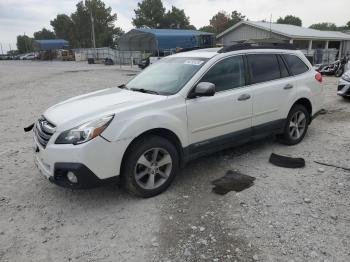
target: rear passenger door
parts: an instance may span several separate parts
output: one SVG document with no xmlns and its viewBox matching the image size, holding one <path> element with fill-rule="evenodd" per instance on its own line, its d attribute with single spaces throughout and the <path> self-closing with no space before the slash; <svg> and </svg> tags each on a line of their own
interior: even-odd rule
<svg viewBox="0 0 350 262">
<path fill-rule="evenodd" d="M 314 70 L 310 70 L 309 66 L 298 56 L 294 54 L 284 54 L 283 57 L 292 75 L 293 75 L 298 87 L 298 92 L 301 93 L 299 96 L 304 96 L 302 95 L 311 91 L 312 95 L 308 98 L 312 101 L 313 109 L 314 113 L 322 108 L 324 98 L 322 85 L 317 81 L 315 81 L 315 76 L 316 72 Z"/>
<path fill-rule="evenodd" d="M 247 55 L 247 62 L 250 74 L 250 79 L 253 104 L 253 114 L 252 123 L 254 135 L 257 135 L 261 133 L 267 133 L 284 127 L 284 119 L 286 119 L 288 112 L 285 110 L 296 95 L 296 83 L 293 76 L 290 76 L 284 61 L 280 55 L 262 53 L 264 54 L 251 54 Z"/>
</svg>

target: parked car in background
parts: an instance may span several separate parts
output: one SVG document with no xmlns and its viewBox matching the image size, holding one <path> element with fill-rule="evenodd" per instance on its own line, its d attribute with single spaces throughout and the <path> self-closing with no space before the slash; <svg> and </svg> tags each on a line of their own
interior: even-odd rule
<svg viewBox="0 0 350 262">
<path fill-rule="evenodd" d="M 29 54 L 25 54 L 19 57 L 21 58 L 18 59 L 23 60 L 32 60 L 37 59 L 37 57 L 35 53 L 27 53 Z"/>
<path fill-rule="evenodd" d="M 152 56 L 141 60 L 138 65 L 140 69 L 144 69 L 150 65 L 151 65 L 157 62 L 163 58 L 161 57 Z"/>
<path fill-rule="evenodd" d="M 106 89 L 69 99 L 46 110 L 34 125 L 34 146 L 35 162 L 42 174 L 55 184 L 71 188 L 92 187 L 118 177 L 129 192 L 142 197 L 151 197 L 163 192 L 171 183 L 181 167 L 193 159 L 229 147 L 236 146 L 272 135 L 278 135 L 285 145 L 295 145 L 302 141 L 313 118 L 317 116 L 323 105 L 323 90 L 321 74 L 312 69 L 311 64 L 302 53 L 290 45 L 255 46 L 248 44 L 243 44 L 222 48 L 215 48 L 181 53 L 165 57 L 151 65 L 126 84 L 114 89 Z"/>
<path fill-rule="evenodd" d="M 345 72 L 339 80 L 338 87 L 338 91 L 337 93 L 338 95 L 343 97 L 344 98 L 350 99 L 350 70 L 349 70 Z"/>
<path fill-rule="evenodd" d="M 141 69 L 145 69 L 148 65 L 149 67 L 150 62 L 150 58 L 148 57 L 144 59 L 143 59 L 139 62 L 138 67 Z"/>
</svg>

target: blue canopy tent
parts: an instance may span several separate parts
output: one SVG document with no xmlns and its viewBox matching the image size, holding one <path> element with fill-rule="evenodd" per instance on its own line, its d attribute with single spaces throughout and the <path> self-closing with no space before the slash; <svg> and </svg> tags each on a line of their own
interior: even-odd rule
<svg viewBox="0 0 350 262">
<path fill-rule="evenodd" d="M 61 39 L 52 39 L 48 40 L 34 40 L 34 44 L 37 49 L 40 50 L 46 50 L 59 49 L 63 49 L 69 47 L 69 42 L 65 40 Z"/>
<path fill-rule="evenodd" d="M 214 45 L 214 41 L 215 35 L 211 33 L 193 30 L 175 29 L 149 29 L 143 28 L 141 29 L 133 29 L 124 35 L 119 39 L 119 44 L 120 50 L 127 51 L 147 51 L 166 50 L 180 48 L 190 49 L 189 48 L 211 47 Z"/>
</svg>

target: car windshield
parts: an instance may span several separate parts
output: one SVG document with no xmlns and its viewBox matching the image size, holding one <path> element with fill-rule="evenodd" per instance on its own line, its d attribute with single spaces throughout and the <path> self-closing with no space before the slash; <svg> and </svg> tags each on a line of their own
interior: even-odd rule
<svg viewBox="0 0 350 262">
<path fill-rule="evenodd" d="M 131 90 L 164 95 L 171 95 L 176 93 L 182 89 L 183 87 L 193 76 L 205 63 L 209 59 L 203 58 L 168 57 L 170 58 L 164 58 L 160 60 L 143 71 L 130 81 L 126 84 L 126 88 Z"/>
</svg>

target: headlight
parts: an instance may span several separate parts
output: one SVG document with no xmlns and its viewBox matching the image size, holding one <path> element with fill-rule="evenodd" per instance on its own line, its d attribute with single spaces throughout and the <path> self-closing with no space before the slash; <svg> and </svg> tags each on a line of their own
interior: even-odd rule
<svg viewBox="0 0 350 262">
<path fill-rule="evenodd" d="M 109 115 L 111 116 L 106 116 L 86 123 L 79 126 L 63 132 L 59 135 L 55 142 L 55 144 L 73 144 L 75 145 L 84 143 L 100 135 L 107 127 L 112 120 L 114 116 L 115 115 Z"/>
<path fill-rule="evenodd" d="M 350 73 L 345 73 L 342 75 L 342 79 L 346 81 L 350 82 Z"/>
</svg>

